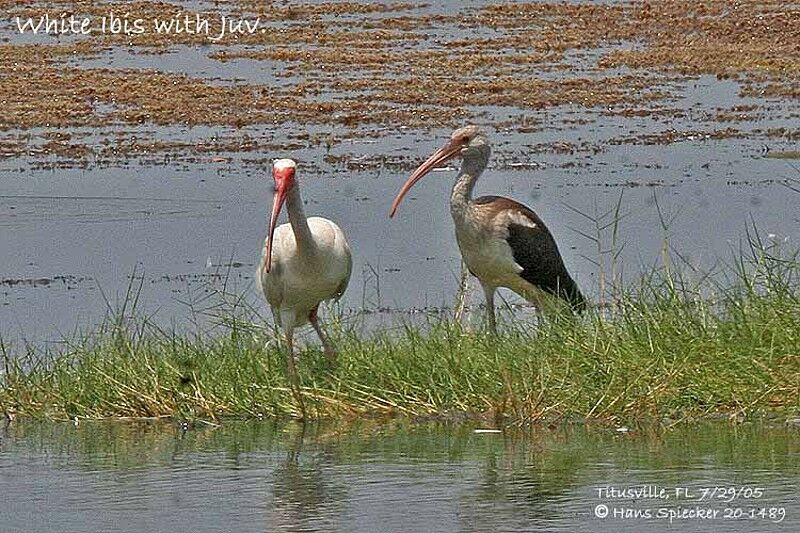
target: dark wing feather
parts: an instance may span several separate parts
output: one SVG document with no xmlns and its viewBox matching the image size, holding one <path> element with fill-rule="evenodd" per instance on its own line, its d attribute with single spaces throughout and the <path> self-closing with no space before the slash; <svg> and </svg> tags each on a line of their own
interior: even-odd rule
<svg viewBox="0 0 800 533">
<path fill-rule="evenodd" d="M 554 238 L 538 215 L 527 207 L 511 199 L 494 196 L 485 196 L 474 200 L 475 204 L 481 205 L 491 203 L 498 211 L 504 209 L 513 209 L 533 222 L 535 227 L 512 223 L 508 227 L 507 242 L 511 248 L 514 259 L 524 270 L 518 275 L 533 285 L 568 302 L 575 311 L 583 311 L 587 305 L 585 299 L 566 269 Z"/>
</svg>

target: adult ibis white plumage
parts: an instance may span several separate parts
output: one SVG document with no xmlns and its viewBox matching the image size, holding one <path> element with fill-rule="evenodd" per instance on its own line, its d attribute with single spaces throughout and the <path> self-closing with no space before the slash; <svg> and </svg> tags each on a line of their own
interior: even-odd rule
<svg viewBox="0 0 800 533">
<path fill-rule="evenodd" d="M 462 157 L 462 165 L 451 193 L 450 208 L 455 227 L 457 242 L 467 268 L 481 283 L 486 299 L 489 329 L 496 334 L 496 324 L 494 308 L 494 296 L 497 288 L 506 287 L 540 307 L 549 294 L 567 302 L 574 311 L 582 311 L 586 305 L 585 299 L 566 269 L 553 236 L 539 217 L 531 209 L 511 199 L 497 196 L 485 196 L 473 199 L 472 194 L 476 182 L 487 166 L 491 150 L 486 135 L 476 126 L 471 125 L 455 130 L 448 142 L 418 167 L 401 188 L 391 207 L 390 217 L 394 216 L 402 199 L 415 183 L 437 166 L 456 157 Z"/>
<path fill-rule="evenodd" d="M 335 358 L 335 353 L 318 320 L 318 308 L 321 302 L 339 298 L 347 288 L 352 268 L 351 252 L 343 231 L 333 222 L 323 217 L 305 217 L 296 174 L 296 163 L 290 159 L 279 159 L 273 163 L 273 175 L 275 192 L 267 236 L 257 271 L 257 281 L 271 308 L 276 322 L 285 335 L 288 352 L 287 359 L 288 372 L 293 381 L 297 378 L 293 349 L 293 333 L 295 328 L 310 322 L 322 342 L 325 354 L 332 362 Z M 287 208 L 289 223 L 275 227 L 284 202 Z"/>
</svg>

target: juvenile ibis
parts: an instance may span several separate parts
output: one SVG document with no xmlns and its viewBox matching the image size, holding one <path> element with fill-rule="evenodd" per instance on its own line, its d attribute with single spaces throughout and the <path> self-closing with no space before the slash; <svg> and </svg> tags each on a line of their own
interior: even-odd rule
<svg viewBox="0 0 800 533">
<path fill-rule="evenodd" d="M 293 349 L 293 333 L 295 328 L 309 321 L 321 340 L 325 354 L 332 363 L 336 355 L 318 320 L 318 308 L 321 302 L 332 299 L 338 299 L 345 291 L 350 278 L 352 267 L 351 251 L 342 230 L 333 222 L 325 218 L 305 216 L 296 173 L 296 163 L 290 159 L 279 159 L 273 163 L 273 176 L 275 191 L 267 236 L 257 271 L 257 281 L 271 308 L 275 321 L 285 335 L 288 352 L 287 365 L 290 378 L 295 382 L 297 378 Z M 277 220 L 284 203 L 287 207 L 289 223 L 276 227 Z"/>
<path fill-rule="evenodd" d="M 471 274 L 479 280 L 485 294 L 489 329 L 496 335 L 496 323 L 494 307 L 494 295 L 498 287 L 509 288 L 540 308 L 547 295 L 555 296 L 567 302 L 575 312 L 585 310 L 586 301 L 566 269 L 553 236 L 538 215 L 525 206 L 509 198 L 493 196 L 472 197 L 474 186 L 487 166 L 491 149 L 486 136 L 477 126 L 471 125 L 455 130 L 449 141 L 416 169 L 401 188 L 391 207 L 390 217 L 394 216 L 402 199 L 419 180 L 437 166 L 458 156 L 462 157 L 462 164 L 451 193 L 450 209 L 455 225 L 456 238 L 464 261 Z"/>
</svg>

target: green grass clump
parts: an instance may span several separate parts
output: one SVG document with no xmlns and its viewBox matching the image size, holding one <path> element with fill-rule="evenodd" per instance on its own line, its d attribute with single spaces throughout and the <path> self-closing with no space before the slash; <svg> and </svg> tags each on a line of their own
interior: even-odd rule
<svg viewBox="0 0 800 533">
<path fill-rule="evenodd" d="M 173 417 L 213 419 L 226 416 L 263 417 L 304 416 L 308 417 L 474 415 L 521 423 L 561 418 L 596 419 L 618 421 L 646 417 L 677 419 L 717 414 L 736 417 L 765 414 L 792 416 L 800 409 L 800 304 L 797 261 L 763 254 L 741 268 L 725 288 L 707 278 L 691 287 L 669 270 L 616 297 L 611 305 L 579 317 L 555 313 L 536 324 L 507 318 L 499 339 L 450 318 L 432 318 L 422 326 L 405 325 L 398 330 L 362 334 L 356 327 L 330 326 L 339 354 L 338 366 L 330 370 L 313 342 L 299 356 L 301 404 L 287 381 L 284 353 L 275 338 L 246 322 L 234 319 L 222 334 L 189 336 L 115 322 L 59 354 L 13 357 L 5 352 L 5 371 L 0 377 L 0 410 L 34 417 L 55 418 Z"/>
</svg>

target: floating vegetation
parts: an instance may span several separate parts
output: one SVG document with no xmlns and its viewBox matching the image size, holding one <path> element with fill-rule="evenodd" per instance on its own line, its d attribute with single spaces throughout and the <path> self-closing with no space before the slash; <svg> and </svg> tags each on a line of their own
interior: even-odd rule
<svg viewBox="0 0 800 533">
<path fill-rule="evenodd" d="M 0 129 L 96 127 L 149 124 L 167 126 L 223 125 L 236 128 L 285 122 L 350 128 L 398 126 L 426 129 L 435 124 L 447 127 L 478 118 L 486 107 L 533 111 L 569 106 L 603 110 L 604 114 L 628 117 L 682 117 L 684 112 L 663 105 L 675 96 L 675 82 L 706 74 L 738 80 L 742 97 L 796 99 L 800 90 L 800 54 L 795 13 L 779 1 L 721 2 L 637 2 L 607 5 L 542 2 L 463 7 L 459 13 L 445 15 L 410 3 L 331 2 L 285 6 L 262 1 L 238 0 L 206 12 L 187 9 L 180 2 L 3 2 L 8 17 L 75 16 L 101 18 L 113 12 L 148 21 L 178 17 L 201 17 L 218 22 L 221 16 L 258 18 L 265 27 L 215 41 L 200 32 L 158 33 L 148 25 L 142 33 L 114 34 L 97 32 L 56 44 L 15 43 L 12 38 L 0 46 Z M 258 83 L 228 82 L 160 71 L 83 67 L 80 62 L 114 53 L 173 53 L 188 45 L 218 62 L 254 61 L 274 65 L 275 76 Z M 733 110 L 705 118 L 718 122 L 747 121 L 747 114 Z M 504 125 L 513 131 L 531 131 L 523 119 Z M 88 158 L 90 154 L 75 147 L 60 154 L 56 155 Z M 464 40 L 464 29 L 475 35 Z"/>
<path fill-rule="evenodd" d="M 775 152 L 770 152 L 766 154 L 766 157 L 776 159 L 800 159 L 800 151 L 777 151 Z"/>
</svg>

